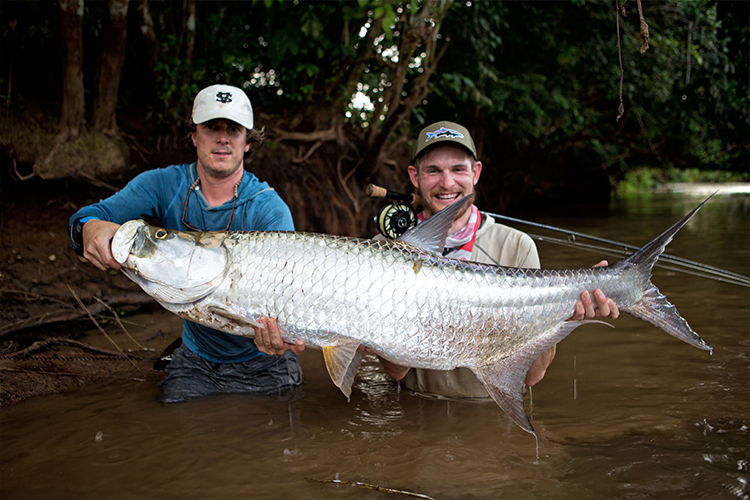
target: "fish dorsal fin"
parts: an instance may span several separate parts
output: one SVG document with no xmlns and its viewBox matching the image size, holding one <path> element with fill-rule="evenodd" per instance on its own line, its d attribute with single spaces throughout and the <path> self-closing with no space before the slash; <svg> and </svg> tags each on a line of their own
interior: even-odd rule
<svg viewBox="0 0 750 500">
<path fill-rule="evenodd" d="M 444 248 L 446 240 L 452 225 L 460 211 L 468 204 L 472 202 L 474 195 L 470 194 L 458 200 L 436 214 L 428 218 L 414 227 L 408 230 L 397 239 L 413 246 L 436 255 L 441 255 Z"/>
<path fill-rule="evenodd" d="M 348 398 L 351 394 L 351 388 L 361 360 L 361 352 L 358 351 L 359 343 L 342 344 L 344 345 L 323 347 L 325 363 L 330 376 L 333 382 L 342 392 Z"/>
<path fill-rule="evenodd" d="M 472 368 L 478 378 L 484 385 L 490 395 L 501 408 L 512 417 L 518 425 L 531 434 L 536 434 L 524 407 L 523 391 L 526 375 L 533 362 L 543 353 L 561 341 L 580 325 L 590 323 L 600 323 L 611 326 L 607 323 L 595 320 L 584 320 L 582 321 L 563 321 L 541 334 L 517 352 L 496 362 L 481 366 Z"/>
</svg>

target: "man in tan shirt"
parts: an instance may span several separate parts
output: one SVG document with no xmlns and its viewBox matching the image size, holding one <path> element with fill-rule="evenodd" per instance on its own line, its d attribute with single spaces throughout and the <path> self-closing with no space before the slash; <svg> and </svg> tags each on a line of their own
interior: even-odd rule
<svg viewBox="0 0 750 500">
<path fill-rule="evenodd" d="M 409 170 L 410 179 L 421 195 L 424 211 L 419 215 L 422 220 L 429 217 L 463 197 L 472 193 L 481 173 L 482 163 L 476 159 L 476 149 L 468 129 L 458 124 L 442 120 L 421 130 Z M 531 237 L 522 232 L 498 223 L 472 205 L 459 215 L 451 228 L 444 256 L 489 264 L 521 268 L 540 268 L 540 263 L 537 249 Z M 434 398 L 491 399 L 484 387 L 468 368 L 460 368 L 449 371 L 442 371 L 405 367 L 380 359 L 386 372 L 417 395 Z M 577 320 L 599 316 L 619 317 L 619 312 L 616 305 L 599 290 L 595 290 L 595 304 L 587 291 L 583 292 L 570 319 Z M 526 385 L 533 386 L 541 380 L 555 355 L 555 346 L 534 362 L 526 376 Z M 607 265 L 605 260 L 596 265 Z"/>
</svg>

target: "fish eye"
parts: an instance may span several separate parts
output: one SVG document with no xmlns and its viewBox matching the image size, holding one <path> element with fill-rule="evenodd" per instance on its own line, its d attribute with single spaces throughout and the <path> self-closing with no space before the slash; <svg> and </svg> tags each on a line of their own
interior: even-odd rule
<svg viewBox="0 0 750 500">
<path fill-rule="evenodd" d="M 164 229 L 160 228 L 154 234 L 155 238 L 160 239 L 165 239 L 168 234 L 168 231 Z"/>
</svg>

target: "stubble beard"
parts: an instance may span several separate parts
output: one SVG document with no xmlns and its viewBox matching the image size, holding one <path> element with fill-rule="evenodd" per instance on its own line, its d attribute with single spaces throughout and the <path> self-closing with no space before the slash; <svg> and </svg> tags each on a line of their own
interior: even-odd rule
<svg viewBox="0 0 750 500">
<path fill-rule="evenodd" d="M 429 217 L 433 216 L 441 210 L 449 207 L 439 208 L 430 200 L 423 207 Z M 471 204 L 465 204 L 463 208 L 459 212 L 456 217 L 456 219 L 459 219 L 465 215 L 471 208 Z M 458 202 L 462 198 L 460 197 L 453 202 L 454 203 Z M 463 195 L 473 194 L 473 192 Z"/>
<path fill-rule="evenodd" d="M 243 168 L 244 164 L 243 159 L 240 159 L 238 163 L 229 169 L 217 169 L 210 165 L 200 160 L 200 157 L 198 160 L 203 168 L 204 172 L 210 177 L 217 179 L 224 179 L 230 177 L 235 174 L 239 170 Z"/>
</svg>

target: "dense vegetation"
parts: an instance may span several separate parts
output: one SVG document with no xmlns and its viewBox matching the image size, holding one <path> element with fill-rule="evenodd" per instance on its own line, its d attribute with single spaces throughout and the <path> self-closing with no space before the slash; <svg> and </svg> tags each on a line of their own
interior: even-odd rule
<svg viewBox="0 0 750 500">
<path fill-rule="evenodd" d="M 637 0 L 626 0 L 618 16 L 614 2 L 577 0 L 569 2 L 419 1 L 296 2 L 220 2 L 124 0 L 101 2 L 26 0 L 0 3 L 0 88 L 3 117 L 0 133 L 2 154 L 21 176 L 30 171 L 45 177 L 105 177 L 101 170 L 87 169 L 86 156 L 95 164 L 113 163 L 119 171 L 135 163 L 144 169 L 188 158 L 181 145 L 195 92 L 209 83 L 225 82 L 246 88 L 269 139 L 250 170 L 272 183 L 291 204 L 297 225 L 303 229 L 352 234 L 370 233 L 374 202 L 365 198 L 362 187 L 373 181 L 404 191 L 412 139 L 423 124 L 442 119 L 463 122 L 473 132 L 485 169 L 480 191 L 483 207 L 498 211 L 510 203 L 585 197 L 603 201 L 628 171 L 646 166 L 657 171 L 696 169 L 722 172 L 715 178 L 748 180 L 749 128 L 748 2 L 691 0 L 643 2 L 643 16 L 650 33 L 649 49 L 641 54 Z M 80 32 L 80 92 L 71 86 L 72 43 Z M 622 54 L 622 116 L 618 119 Z M 131 153 L 121 162 L 100 159 L 121 155 Z M 117 107 L 107 117 L 112 92 Z M 118 8 L 128 16 L 117 23 Z M 78 22 L 70 13 L 80 5 Z M 63 150 L 76 161 L 61 159 Z"/>
</svg>

